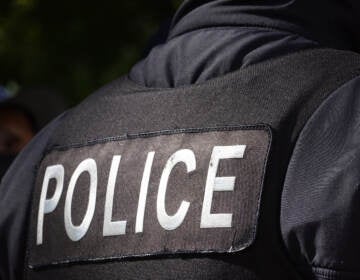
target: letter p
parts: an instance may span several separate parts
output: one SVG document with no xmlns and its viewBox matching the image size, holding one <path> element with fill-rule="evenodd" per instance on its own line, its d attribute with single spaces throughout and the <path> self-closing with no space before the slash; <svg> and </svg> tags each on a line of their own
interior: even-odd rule
<svg viewBox="0 0 360 280">
<path fill-rule="evenodd" d="M 43 240 L 43 227 L 44 215 L 54 211 L 58 203 L 63 190 L 64 180 L 64 169 L 63 165 L 54 165 L 52 166 L 48 166 L 46 169 L 43 182 L 42 187 L 40 198 L 38 214 L 37 233 L 37 239 L 36 244 L 38 245 L 42 244 Z M 56 179 L 56 186 L 54 194 L 51 198 L 47 199 L 47 194 L 49 183 L 51 179 Z"/>
</svg>

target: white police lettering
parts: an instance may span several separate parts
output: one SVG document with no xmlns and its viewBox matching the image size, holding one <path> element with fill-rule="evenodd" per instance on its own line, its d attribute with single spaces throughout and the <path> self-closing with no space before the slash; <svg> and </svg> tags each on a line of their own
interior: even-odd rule
<svg viewBox="0 0 360 280">
<path fill-rule="evenodd" d="M 208 172 L 205 189 L 202 212 L 201 217 L 201 221 L 200 228 L 207 228 L 232 227 L 232 213 L 211 214 L 211 208 L 213 196 L 213 191 L 233 191 L 235 183 L 235 177 L 216 177 L 220 159 L 243 158 L 244 152 L 247 145 L 238 145 L 234 146 L 215 146 L 213 149 L 209 165 Z"/>
<path fill-rule="evenodd" d="M 89 227 L 92 220 L 94 214 L 96 201 L 97 183 L 97 167 L 96 163 L 94 159 L 89 158 L 81 162 L 75 170 L 70 180 L 66 196 L 64 212 L 64 219 L 66 232 L 69 238 L 73 241 L 78 241 L 83 238 L 87 231 Z M 90 177 L 89 197 L 88 202 L 86 213 L 80 225 L 79 226 L 75 226 L 72 221 L 72 213 L 71 213 L 73 193 L 78 179 L 83 172 L 89 173 Z"/>
<path fill-rule="evenodd" d="M 124 235 L 126 231 L 126 221 L 120 221 L 112 222 L 113 203 L 115 186 L 117 175 L 121 158 L 120 154 L 113 157 L 109 175 L 108 183 L 106 191 L 105 208 L 104 215 L 103 236 Z"/>
<path fill-rule="evenodd" d="M 199 129 L 186 129 L 136 134 L 129 134 L 125 137 L 115 137 L 77 146 L 67 146 L 56 147 L 45 155 L 38 169 L 34 190 L 34 203 L 32 204 L 27 247 L 29 267 L 36 268 L 56 264 L 76 264 L 81 262 L 125 260 L 155 256 L 209 253 L 236 254 L 254 244 L 257 232 L 266 167 L 271 145 L 271 131 L 266 125 L 246 127 L 222 127 Z"/>
<path fill-rule="evenodd" d="M 184 149 L 176 152 L 170 157 L 166 164 L 161 176 L 158 193 L 157 200 L 157 217 L 160 224 L 164 229 L 169 230 L 173 230 L 180 226 L 184 219 L 188 210 L 190 203 L 186 201 L 182 201 L 180 206 L 178 210 L 175 214 L 171 216 L 167 214 L 165 207 L 165 201 L 167 185 L 170 174 L 173 168 L 177 163 L 181 162 L 185 163 L 188 173 L 196 169 L 196 161 L 194 153 L 188 149 Z"/>
<path fill-rule="evenodd" d="M 38 245 L 42 244 L 43 240 L 43 225 L 44 215 L 53 211 L 54 211 L 58 203 L 63 189 L 64 179 L 64 169 L 63 165 L 54 165 L 46 168 L 40 198 L 39 208 L 38 212 L 37 235 L 37 240 L 36 244 Z M 46 199 L 47 195 L 48 186 L 51 179 L 56 179 L 56 186 L 55 191 L 51 199 Z"/>
<path fill-rule="evenodd" d="M 64 216 L 65 230 L 70 240 L 78 241 L 84 237 L 90 227 L 95 211 L 98 183 L 97 164 L 93 158 L 84 160 L 77 166 L 70 179 L 65 199 Z M 243 158 L 246 145 L 234 145 L 232 146 L 214 146 L 208 167 L 204 194 L 199 228 L 227 228 L 232 227 L 232 213 L 211 213 L 213 193 L 223 191 L 234 191 L 235 177 L 216 177 L 220 160 L 227 159 L 238 159 Z M 169 178 L 174 167 L 179 163 L 185 163 L 187 174 L 197 169 L 195 153 L 189 149 L 181 149 L 172 154 L 162 170 L 156 198 L 156 215 L 159 225 L 166 230 L 176 230 L 183 222 L 189 210 L 190 202 L 183 200 L 174 215 L 169 215 L 166 210 L 166 194 Z M 54 211 L 58 204 L 63 190 L 65 171 L 63 165 L 59 164 L 46 167 L 40 197 L 37 225 L 37 236 L 36 245 L 43 244 L 43 233 L 44 215 Z M 112 221 L 115 189 L 120 165 L 121 155 L 113 155 L 107 182 L 104 207 L 103 236 L 126 235 L 127 220 Z M 144 221 L 149 185 L 155 154 L 152 150 L 147 155 L 143 171 L 138 201 L 135 225 L 135 233 L 143 233 Z M 85 215 L 79 226 L 73 225 L 72 210 L 73 194 L 79 178 L 85 171 L 90 177 L 88 202 Z M 47 200 L 48 185 L 51 179 L 56 179 L 56 188 L 53 196 Z M 169 201 L 173 202 L 169 196 Z"/>
</svg>

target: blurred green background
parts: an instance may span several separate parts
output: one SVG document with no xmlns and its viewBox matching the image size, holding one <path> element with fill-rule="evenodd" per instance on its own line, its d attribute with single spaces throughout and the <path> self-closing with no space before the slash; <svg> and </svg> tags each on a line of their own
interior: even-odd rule
<svg viewBox="0 0 360 280">
<path fill-rule="evenodd" d="M 53 88 L 63 94 L 68 105 L 74 105 L 101 86 L 127 72 L 135 62 L 141 58 L 147 46 L 148 41 L 162 23 L 170 18 L 181 1 L 141 1 L 137 0 L 123 1 L 104 1 L 64 0 L 60 1 L 38 0 L 0 0 L 0 84 L 14 88 L 18 87 L 23 88 L 42 86 Z"/>
</svg>

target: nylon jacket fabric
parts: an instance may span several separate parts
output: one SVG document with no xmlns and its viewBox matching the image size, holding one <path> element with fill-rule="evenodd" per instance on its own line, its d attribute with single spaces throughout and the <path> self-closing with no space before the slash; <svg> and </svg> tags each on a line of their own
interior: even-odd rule
<svg viewBox="0 0 360 280">
<path fill-rule="evenodd" d="M 139 65 L 131 71 L 130 77 L 142 84 L 152 87 L 172 87 L 201 82 L 207 79 L 219 76 L 254 63 L 317 45 L 338 49 L 360 51 L 360 23 L 358 16 L 360 9 L 360 3 L 355 0 L 338 1 L 328 0 L 313 1 L 309 0 L 276 0 L 266 1 L 262 0 L 252 1 L 222 0 L 211 1 L 205 0 L 191 0 L 184 2 L 177 12 L 170 26 L 166 40 L 162 40 Z"/>
<path fill-rule="evenodd" d="M 317 110 L 304 128 L 298 140 L 288 169 L 282 197 L 281 224 L 283 236 L 291 256 L 308 277 L 315 274 L 318 279 L 359 279 L 360 226 L 358 222 L 360 218 L 359 189 L 359 171 L 360 151 L 358 146 L 359 140 L 359 109 L 360 103 L 359 93 L 360 79 L 356 78 L 334 92 Z"/>
</svg>

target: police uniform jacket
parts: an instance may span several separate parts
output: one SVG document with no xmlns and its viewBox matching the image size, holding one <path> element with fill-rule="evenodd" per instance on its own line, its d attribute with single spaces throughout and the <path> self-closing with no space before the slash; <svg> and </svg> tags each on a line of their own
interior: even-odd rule
<svg viewBox="0 0 360 280">
<path fill-rule="evenodd" d="M 0 279 L 317 279 L 360 279 L 360 196 L 359 191 L 360 167 L 360 61 L 359 4 L 355 1 L 306 0 L 236 1 L 231 0 L 191 1 L 184 2 L 173 18 L 166 35 L 160 38 L 145 58 L 137 63 L 128 74 L 103 87 L 77 106 L 61 115 L 37 135 L 18 157 L 2 180 L 0 188 Z"/>
</svg>

